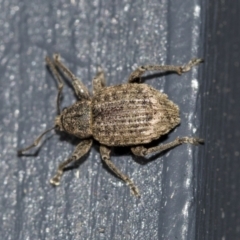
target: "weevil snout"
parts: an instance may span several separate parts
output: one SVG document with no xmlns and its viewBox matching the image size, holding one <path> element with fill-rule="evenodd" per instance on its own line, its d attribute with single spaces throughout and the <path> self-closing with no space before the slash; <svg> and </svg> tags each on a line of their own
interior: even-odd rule
<svg viewBox="0 0 240 240">
<path fill-rule="evenodd" d="M 55 122 L 54 120 L 55 125 L 55 129 L 60 131 L 64 131 L 61 121 L 61 115 L 57 115 L 55 118 Z"/>
</svg>

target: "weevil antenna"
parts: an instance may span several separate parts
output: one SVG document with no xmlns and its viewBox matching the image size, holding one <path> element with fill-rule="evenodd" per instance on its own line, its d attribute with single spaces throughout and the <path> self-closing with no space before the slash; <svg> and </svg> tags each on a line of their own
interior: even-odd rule
<svg viewBox="0 0 240 240">
<path fill-rule="evenodd" d="M 18 155 L 22 155 L 24 151 L 25 152 L 29 150 L 32 148 L 36 147 L 39 143 L 44 135 L 51 131 L 51 130 L 55 129 L 55 125 L 54 127 L 48 129 L 41 134 L 31 145 L 25 148 L 18 150 Z"/>
</svg>

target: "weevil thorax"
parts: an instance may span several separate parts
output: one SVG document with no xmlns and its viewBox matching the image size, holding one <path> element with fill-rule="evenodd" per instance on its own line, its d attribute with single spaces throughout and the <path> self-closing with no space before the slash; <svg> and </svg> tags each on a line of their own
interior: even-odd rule
<svg viewBox="0 0 240 240">
<path fill-rule="evenodd" d="M 87 138 L 91 136 L 92 136 L 92 122 L 91 105 L 91 101 L 90 101 L 82 100 L 84 101 L 79 101 L 69 107 L 64 109 L 60 115 L 56 116 L 55 121 L 55 126 L 58 130 L 66 132 L 80 138 Z"/>
</svg>

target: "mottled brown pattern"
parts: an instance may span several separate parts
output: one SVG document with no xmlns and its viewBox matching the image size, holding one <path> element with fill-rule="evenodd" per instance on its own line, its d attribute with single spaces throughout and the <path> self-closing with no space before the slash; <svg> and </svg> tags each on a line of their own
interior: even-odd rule
<svg viewBox="0 0 240 240">
<path fill-rule="evenodd" d="M 92 129 L 93 137 L 101 143 L 108 146 L 123 146 L 141 144 L 150 142 L 154 139 L 156 139 L 170 131 L 173 128 L 180 123 L 179 112 L 178 106 L 168 99 L 166 94 L 163 94 L 146 84 L 138 84 L 125 84 L 104 88 L 93 97 L 92 104 Z"/>
</svg>

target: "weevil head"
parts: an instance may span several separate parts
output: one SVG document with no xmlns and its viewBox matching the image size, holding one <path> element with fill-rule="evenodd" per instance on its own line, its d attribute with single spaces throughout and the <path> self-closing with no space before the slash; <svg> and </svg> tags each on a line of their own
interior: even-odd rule
<svg viewBox="0 0 240 240">
<path fill-rule="evenodd" d="M 91 136 L 92 135 L 91 110 L 91 102 L 89 101 L 79 101 L 69 107 L 64 109 L 60 115 L 56 116 L 55 121 L 55 127 L 57 130 L 66 132 L 80 138 L 86 138 Z"/>
</svg>

